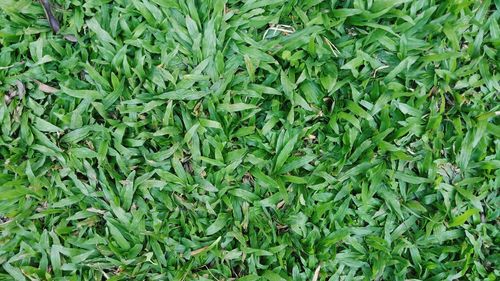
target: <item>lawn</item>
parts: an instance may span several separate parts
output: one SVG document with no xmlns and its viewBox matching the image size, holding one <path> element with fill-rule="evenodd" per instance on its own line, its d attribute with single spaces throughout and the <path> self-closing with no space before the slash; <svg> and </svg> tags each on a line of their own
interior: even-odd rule
<svg viewBox="0 0 500 281">
<path fill-rule="evenodd" d="M 0 280 L 270 280 L 500 280 L 500 51 L 500 0 L 55 0 L 0 0 Z"/>
</svg>

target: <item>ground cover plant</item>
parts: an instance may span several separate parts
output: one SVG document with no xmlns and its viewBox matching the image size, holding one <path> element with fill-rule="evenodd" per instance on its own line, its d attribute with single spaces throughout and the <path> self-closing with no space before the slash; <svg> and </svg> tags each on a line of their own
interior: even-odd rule
<svg viewBox="0 0 500 281">
<path fill-rule="evenodd" d="M 115 0 L 65 0 L 49 1 L 0 0 L 0 280 L 457 280 L 496 280 L 499 276 L 499 135 L 499 1 L 375 0 Z"/>
</svg>

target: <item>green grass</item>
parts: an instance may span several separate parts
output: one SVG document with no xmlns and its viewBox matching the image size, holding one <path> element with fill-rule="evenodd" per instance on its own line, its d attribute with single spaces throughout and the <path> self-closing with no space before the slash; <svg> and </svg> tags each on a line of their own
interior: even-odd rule
<svg viewBox="0 0 500 281">
<path fill-rule="evenodd" d="M 55 34 L 38 0 L 0 0 L 0 280 L 403 280 L 497 280 L 500 276 L 500 153 L 499 0 L 180 0 L 52 0 L 53 12 L 61 27 Z"/>
</svg>

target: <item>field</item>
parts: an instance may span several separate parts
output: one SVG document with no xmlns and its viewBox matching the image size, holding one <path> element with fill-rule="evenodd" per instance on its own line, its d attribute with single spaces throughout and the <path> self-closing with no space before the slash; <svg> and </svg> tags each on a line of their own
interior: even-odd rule
<svg viewBox="0 0 500 281">
<path fill-rule="evenodd" d="M 496 0 L 58 0 L 0 0 L 0 281 L 59 280 L 313 280 L 499 280 L 500 276 L 500 83 L 500 2 Z"/>
</svg>

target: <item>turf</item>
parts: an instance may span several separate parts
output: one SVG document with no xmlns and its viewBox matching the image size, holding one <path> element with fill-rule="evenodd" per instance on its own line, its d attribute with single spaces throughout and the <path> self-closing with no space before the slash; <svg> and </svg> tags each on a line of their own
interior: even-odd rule
<svg viewBox="0 0 500 281">
<path fill-rule="evenodd" d="M 499 92 L 500 2 L 496 0 L 345 0 L 85 0 L 52 0 L 52 12 L 58 22 L 50 20 L 39 2 L 31 0 L 0 0 L 0 280 L 431 280 L 496 280 L 500 277 L 499 188 L 500 155 Z"/>
</svg>

